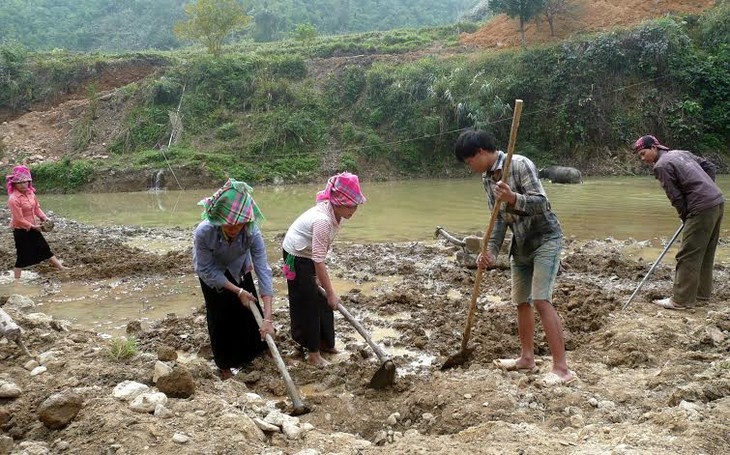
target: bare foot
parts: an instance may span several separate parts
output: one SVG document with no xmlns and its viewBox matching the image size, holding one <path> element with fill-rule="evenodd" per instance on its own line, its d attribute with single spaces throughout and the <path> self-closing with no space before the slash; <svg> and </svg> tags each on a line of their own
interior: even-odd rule
<svg viewBox="0 0 730 455">
<path fill-rule="evenodd" d="M 221 379 L 222 380 L 226 380 L 231 378 L 234 376 L 233 373 L 230 369 L 219 369 L 219 375 Z"/>
<path fill-rule="evenodd" d="M 328 354 L 339 354 L 340 352 L 339 350 L 334 347 L 329 348 L 327 347 L 320 346 L 320 352 Z"/>
<path fill-rule="evenodd" d="M 325 367 L 330 365 L 330 362 L 329 362 L 323 358 L 321 356 L 319 352 L 311 352 L 308 356 L 306 361 L 310 364 L 321 367 Z"/>
</svg>

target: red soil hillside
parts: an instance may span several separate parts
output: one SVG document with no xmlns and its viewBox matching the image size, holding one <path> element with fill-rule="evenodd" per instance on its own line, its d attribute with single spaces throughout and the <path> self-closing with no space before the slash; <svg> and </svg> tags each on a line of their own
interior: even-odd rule
<svg viewBox="0 0 730 455">
<path fill-rule="evenodd" d="M 540 17 L 538 26 L 534 20 L 525 25 L 527 46 L 564 39 L 576 34 L 599 31 L 616 26 L 625 26 L 670 14 L 696 14 L 715 6 L 716 0 L 570 0 L 569 12 L 555 19 L 554 27 L 556 36 L 551 36 L 549 26 L 544 17 Z M 499 48 L 520 46 L 519 21 L 500 14 L 488 22 L 483 28 L 472 34 L 463 34 L 461 38 L 462 44 L 478 47 Z"/>
</svg>

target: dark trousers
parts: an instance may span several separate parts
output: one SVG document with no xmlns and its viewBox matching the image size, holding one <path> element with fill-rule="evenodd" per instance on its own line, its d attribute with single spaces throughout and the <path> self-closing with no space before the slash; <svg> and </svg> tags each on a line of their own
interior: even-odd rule
<svg viewBox="0 0 730 455">
<path fill-rule="evenodd" d="M 289 303 L 289 309 L 291 321 L 291 336 L 299 344 L 311 352 L 318 351 L 322 348 L 332 350 L 335 346 L 334 313 L 327 303 L 326 296 L 321 292 L 316 280 L 316 275 L 313 260 L 295 256 L 294 265 L 296 275 L 293 280 L 287 280 Z M 284 252 L 284 260 L 288 253 Z"/>
<path fill-rule="evenodd" d="M 706 300 L 710 298 L 712 291 L 713 270 L 715 254 L 720 232 L 720 228 L 724 210 L 724 203 L 689 217 L 685 220 L 681 246 L 676 256 L 677 263 L 673 288 L 673 300 L 680 304 L 693 304 L 697 299 Z"/>
<path fill-rule="evenodd" d="M 200 281 L 206 305 L 206 316 L 213 354 L 216 365 L 222 369 L 238 368 L 248 363 L 266 349 L 266 343 L 261 341 L 258 325 L 250 310 L 242 305 L 237 295 L 227 290 L 220 291 L 208 286 L 201 280 Z M 254 281 L 250 272 L 243 276 L 243 282 L 239 284 L 226 272 L 228 279 L 257 297 Z M 261 309 L 257 301 L 256 305 Z"/>
</svg>

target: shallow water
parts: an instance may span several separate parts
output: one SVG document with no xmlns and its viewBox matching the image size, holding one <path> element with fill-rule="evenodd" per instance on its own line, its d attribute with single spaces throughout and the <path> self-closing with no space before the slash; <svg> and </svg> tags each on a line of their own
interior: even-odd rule
<svg viewBox="0 0 730 455">
<path fill-rule="evenodd" d="M 479 177 L 450 180 L 417 180 L 393 182 L 363 182 L 363 188 L 369 201 L 344 225 L 338 239 L 355 242 L 414 241 L 432 240 L 436 225 L 455 233 L 473 233 L 484 229 L 489 219 L 485 197 Z M 565 235 L 581 240 L 613 237 L 619 240 L 631 238 L 646 241 L 632 246 L 624 253 L 629 257 L 642 258 L 651 263 L 658 257 L 664 245 L 662 240 L 671 237 L 680 223 L 657 181 L 650 177 L 622 177 L 618 178 L 589 178 L 583 185 L 556 185 L 544 183 L 554 211 L 560 219 Z M 203 303 L 198 281 L 194 276 L 170 276 L 145 280 L 117 279 L 101 280 L 92 284 L 65 282 L 48 295 L 34 282 L 32 272 L 24 272 L 24 279 L 17 283 L 7 273 L 0 278 L 0 292 L 4 294 L 20 293 L 29 296 L 42 306 L 39 310 L 101 333 L 120 335 L 130 320 L 154 321 L 169 313 L 190 314 Z M 62 217 L 99 225 L 183 226 L 193 228 L 199 219 L 200 207 L 196 205 L 199 200 L 212 194 L 213 190 L 198 190 L 103 194 L 59 195 L 39 195 L 43 208 Z M 320 188 L 315 185 L 258 187 L 255 191 L 256 200 L 267 218 L 262 227 L 268 242 L 270 262 L 280 260 L 280 247 L 274 240 L 275 234 L 283 234 L 293 219 L 313 204 L 313 196 Z M 386 277 L 376 277 L 377 281 L 359 284 L 339 279 L 333 280 L 338 293 L 343 294 L 355 287 L 368 294 L 383 286 L 397 287 L 398 283 Z M 161 253 L 174 249 L 189 248 L 188 244 L 157 239 L 132 238 L 128 241 L 136 246 Z M 378 320 L 372 328 L 374 338 L 381 344 L 398 338 L 399 333 L 388 326 L 394 321 Z M 274 303 L 283 327 L 287 329 L 285 283 L 275 279 L 277 297 Z M 727 194 L 730 190 L 730 176 L 719 176 L 718 183 Z M 728 249 L 719 247 L 717 261 L 726 262 L 730 259 Z M 664 258 L 663 263 L 672 264 L 677 245 Z M 451 299 L 462 300 L 468 296 L 469 288 L 461 295 L 449 295 Z M 727 237 L 729 228 L 724 226 L 722 236 Z"/>
<path fill-rule="evenodd" d="M 386 182 L 363 182 L 363 188 L 368 200 L 344 226 L 338 238 L 358 242 L 415 241 L 432 238 L 437 225 L 451 232 L 467 233 L 485 229 L 490 217 L 479 176 L 467 179 L 441 180 L 417 180 Z M 578 239 L 631 238 L 640 240 L 672 236 L 680 221 L 657 181 L 652 176 L 587 178 L 581 185 L 564 185 L 543 183 L 566 236 L 573 236 Z M 119 224 L 150 226 L 180 226 L 193 228 L 200 219 L 199 200 L 212 194 L 212 190 L 149 192 L 100 194 L 39 195 L 43 208 L 63 217 L 87 223 L 104 225 Z M 266 219 L 262 226 L 266 236 L 284 232 L 297 216 L 312 205 L 320 185 L 293 185 L 289 186 L 262 186 L 255 189 L 254 196 Z M 726 194 L 730 194 L 730 175 L 718 176 L 718 183 Z M 727 236 L 729 227 L 724 227 L 722 236 Z"/>
</svg>

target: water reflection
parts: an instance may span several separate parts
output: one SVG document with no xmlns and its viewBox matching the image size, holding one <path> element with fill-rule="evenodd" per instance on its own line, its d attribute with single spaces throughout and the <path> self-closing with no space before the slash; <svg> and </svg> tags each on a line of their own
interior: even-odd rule
<svg viewBox="0 0 730 455">
<path fill-rule="evenodd" d="M 453 180 L 420 180 L 389 182 L 363 182 L 363 188 L 369 200 L 347 224 L 340 234 L 342 240 L 359 242 L 416 241 L 432 240 L 435 227 L 439 225 L 454 233 L 470 233 L 483 230 L 489 219 L 485 196 L 478 176 L 469 179 Z M 625 256 L 653 262 L 663 247 L 658 238 L 669 238 L 677 229 L 680 221 L 656 180 L 650 177 L 622 177 L 618 178 L 588 178 L 583 185 L 556 185 L 545 183 L 546 189 L 566 235 L 582 240 L 607 238 L 649 240 L 624 252 Z M 0 291 L 6 294 L 18 293 L 29 296 L 45 307 L 40 310 L 63 319 L 69 319 L 83 327 L 114 334 L 123 334 L 126 323 L 132 319 L 156 320 L 168 313 L 188 314 L 203 303 L 195 276 L 158 278 L 142 287 L 126 280 L 103 280 L 90 286 L 82 283 L 63 283 L 59 291 L 43 296 L 40 289 L 24 280 L 15 283 L 6 272 L 5 280 L 0 277 Z M 59 216 L 91 224 L 109 225 L 120 224 L 154 227 L 177 226 L 192 228 L 199 222 L 201 208 L 196 204 L 214 190 L 160 191 L 132 193 L 55 195 L 42 195 L 43 209 L 53 211 Z M 274 235 L 283 233 L 297 216 L 312 205 L 320 185 L 294 185 L 290 186 L 262 186 L 255 189 L 255 197 L 266 217 L 263 227 L 271 263 L 280 260 L 280 245 Z M 336 292 L 343 294 L 356 287 L 367 293 L 376 288 L 398 286 L 397 281 L 378 277 L 376 281 L 364 285 L 335 279 Z M 274 302 L 280 327 L 286 330 L 286 289 L 284 283 L 275 280 L 277 297 Z M 171 248 L 189 249 L 191 244 L 156 244 L 148 239 L 131 238 L 128 242 L 142 242 L 138 246 L 163 253 Z M 730 175 L 718 177 L 718 183 L 726 194 L 730 194 Z M 385 329 L 375 328 L 374 336 L 385 339 L 394 336 Z M 670 265 L 676 250 L 676 244 L 663 261 Z M 718 261 L 727 260 L 727 249 L 719 248 Z M 490 295 L 489 304 L 499 304 L 499 298 Z M 726 237 L 729 230 L 725 222 L 721 236 Z M 391 346 L 394 355 L 399 355 L 398 348 Z M 463 299 L 454 293 L 450 299 Z"/>
<path fill-rule="evenodd" d="M 440 225 L 450 231 L 461 233 L 483 230 L 489 218 L 485 197 L 478 176 L 469 179 L 447 180 L 419 180 L 388 182 L 363 182 L 363 188 L 369 200 L 347 224 L 340 234 L 340 239 L 361 242 L 412 241 L 432 239 L 435 226 Z M 672 236 L 680 221 L 656 180 L 646 177 L 589 178 L 581 185 L 544 184 L 555 212 L 560 220 L 566 235 L 582 239 L 625 238 L 646 239 Z M 52 210 L 60 216 L 92 224 L 128 224 L 154 227 L 167 226 L 194 227 L 200 220 L 199 200 L 212 194 L 213 190 L 175 191 L 99 194 L 42 195 L 44 209 Z M 265 234 L 283 233 L 298 215 L 312 205 L 320 185 L 293 185 L 289 186 L 261 186 L 256 188 L 254 195 L 266 218 L 263 227 Z M 726 194 L 730 194 L 730 175 L 718 176 L 718 183 Z M 724 226 L 722 236 L 727 235 L 728 228 Z"/>
</svg>

